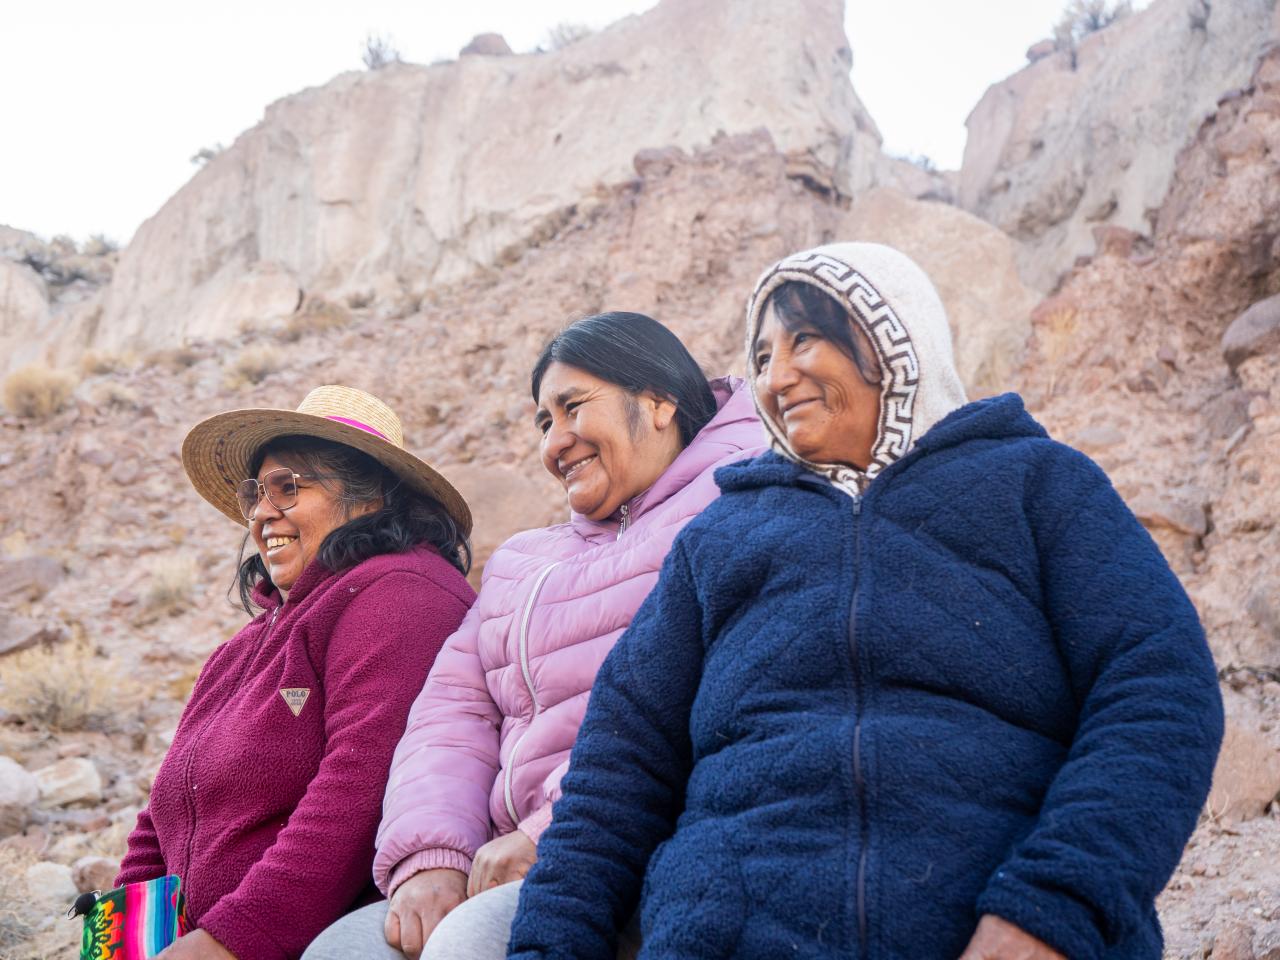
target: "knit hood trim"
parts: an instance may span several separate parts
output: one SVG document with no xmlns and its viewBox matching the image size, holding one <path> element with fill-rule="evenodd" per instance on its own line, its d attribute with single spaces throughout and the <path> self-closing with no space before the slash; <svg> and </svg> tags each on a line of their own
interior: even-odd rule
<svg viewBox="0 0 1280 960">
<path fill-rule="evenodd" d="M 931 426 L 967 401 L 955 368 L 945 311 L 931 282 L 917 265 L 900 252 L 878 244 L 849 243 L 829 245 L 791 255 L 769 268 L 758 281 L 747 308 L 746 356 L 752 395 L 773 447 L 780 455 L 824 477 L 851 496 L 858 496 L 879 473 L 906 454 Z M 762 325 L 764 308 L 771 294 L 786 281 L 814 285 L 841 303 L 873 346 L 882 372 L 878 429 L 866 470 L 843 464 L 810 462 L 795 452 L 782 429 L 763 408 L 754 371 L 754 345 Z"/>
</svg>

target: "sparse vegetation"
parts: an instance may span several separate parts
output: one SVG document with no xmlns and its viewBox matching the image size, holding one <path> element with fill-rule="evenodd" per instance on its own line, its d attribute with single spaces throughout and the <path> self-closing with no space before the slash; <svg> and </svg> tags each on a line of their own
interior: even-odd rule
<svg viewBox="0 0 1280 960">
<path fill-rule="evenodd" d="M 104 256 L 118 251 L 119 245 L 115 240 L 101 233 L 97 233 L 90 236 L 82 248 L 82 252 L 89 256 Z"/>
<path fill-rule="evenodd" d="M 155 352 L 151 358 L 154 363 L 168 368 L 176 372 L 191 367 L 201 359 L 202 354 L 191 345 L 184 345 Z"/>
<path fill-rule="evenodd" d="M 199 149 L 189 158 L 191 163 L 194 165 L 202 167 L 219 155 L 225 148 L 223 144 L 219 142 L 210 146 L 206 146 Z"/>
<path fill-rule="evenodd" d="M 45 419 L 61 411 L 66 405 L 76 385 L 73 377 L 64 371 L 51 369 L 41 364 L 34 364 L 15 371 L 4 381 L 4 406 L 15 416 L 31 419 Z"/>
<path fill-rule="evenodd" d="M 547 49 L 553 51 L 562 49 L 592 34 L 593 30 L 585 24 L 572 22 L 560 22 L 549 28 L 547 32 Z"/>
<path fill-rule="evenodd" d="M 7 656 L 0 663 L 0 705 L 27 724 L 47 730 L 66 732 L 114 729 L 113 724 L 137 698 L 138 688 L 117 661 L 98 654 L 85 640 L 55 645 L 42 645 Z"/>
<path fill-rule="evenodd" d="M 103 375 L 122 371 L 127 366 L 124 356 L 107 352 L 89 351 L 82 356 L 80 363 L 81 373 L 85 376 Z"/>
<path fill-rule="evenodd" d="M 303 309 L 289 318 L 281 334 L 281 339 L 287 342 L 297 341 L 305 335 L 343 328 L 350 324 L 352 317 L 348 309 L 340 304 L 320 299 L 316 299 L 307 303 Z"/>
<path fill-rule="evenodd" d="M 1053 36 L 1057 48 L 1070 54 L 1072 69 L 1076 68 L 1076 52 L 1079 44 L 1087 35 L 1101 30 L 1132 13 L 1132 0 L 1070 0 L 1053 30 Z"/>
<path fill-rule="evenodd" d="M 903 161 L 910 164 L 927 173 L 937 173 L 937 167 L 934 161 L 927 154 L 914 154 L 908 153 L 895 155 L 895 159 Z"/>
<path fill-rule="evenodd" d="M 97 385 L 93 390 L 94 405 L 100 409 L 131 410 L 139 408 L 140 400 L 137 392 L 128 386 L 113 380 L 109 380 Z"/>
<path fill-rule="evenodd" d="M 35 933 L 36 925 L 41 918 L 27 901 L 25 871 L 39 860 L 32 851 L 22 846 L 0 846 L 0 956 L 10 957 L 18 947 L 25 946 L 28 939 Z"/>
<path fill-rule="evenodd" d="M 281 368 L 283 362 L 280 352 L 268 345 L 256 344 L 244 349 L 237 357 L 232 366 L 227 383 L 233 388 L 249 384 L 258 384 L 268 376 Z"/>
<path fill-rule="evenodd" d="M 148 564 L 148 583 L 145 598 L 145 609 L 152 615 L 176 616 L 191 606 L 198 576 L 195 559 L 188 555 L 157 557 Z"/>
<path fill-rule="evenodd" d="M 362 61 L 368 70 L 379 70 L 391 65 L 403 62 L 399 50 L 395 47 L 391 37 L 378 34 L 366 34 Z"/>
</svg>

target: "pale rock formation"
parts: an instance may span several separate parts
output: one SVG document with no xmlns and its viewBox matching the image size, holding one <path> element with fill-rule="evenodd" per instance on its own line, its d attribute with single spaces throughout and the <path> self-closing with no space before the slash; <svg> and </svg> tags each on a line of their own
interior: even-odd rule
<svg viewBox="0 0 1280 960">
<path fill-rule="evenodd" d="M 31 809 L 39 798 L 39 786 L 37 780 L 18 763 L 6 756 L 0 756 L 0 839 L 21 832 L 29 822 Z"/>
<path fill-rule="evenodd" d="M 79 892 L 72 878 L 72 869 L 66 865 L 47 861 L 42 861 L 28 867 L 25 872 L 25 879 L 28 899 L 38 908 L 42 908 L 50 913 L 59 913 L 70 905 Z"/>
<path fill-rule="evenodd" d="M 51 310 L 46 287 L 39 274 L 24 264 L 0 258 L 0 355 L 4 360 L 0 365 L 0 374 L 32 362 L 40 354 L 36 344 L 43 343 L 49 335 Z"/>
<path fill-rule="evenodd" d="M 102 780 L 97 768 L 91 760 L 84 758 L 67 758 L 35 771 L 34 776 L 39 786 L 41 803 L 48 806 L 67 806 L 79 803 L 96 803 L 102 799 Z"/>
<path fill-rule="evenodd" d="M 1030 315 L 1040 298 L 1021 282 L 1016 265 L 1016 243 L 989 224 L 955 207 L 913 200 L 892 189 L 881 186 L 859 196 L 840 227 L 841 239 L 884 243 L 902 250 L 922 267 L 936 285 L 951 323 L 957 368 L 971 395 L 982 395 L 1006 390 L 1021 359 L 1030 329 Z"/>
<path fill-rule="evenodd" d="M 98 856 L 84 856 L 73 862 L 71 869 L 72 880 L 80 893 L 111 890 L 114 886 L 114 878 L 119 872 L 120 860 Z"/>
<path fill-rule="evenodd" d="M 705 146 L 720 132 L 735 134 L 765 127 L 787 160 L 788 174 L 833 197 L 846 198 L 890 175 L 877 129 L 848 82 L 850 56 L 838 0 L 803 0 L 783 6 L 759 0 L 668 0 L 554 53 L 507 57 L 467 56 L 453 63 L 352 73 L 272 104 L 262 122 L 213 159 L 140 230 L 121 257 L 92 345 L 105 351 L 142 341 L 153 346 L 235 332 L 235 323 L 267 317 L 288 305 L 292 284 L 307 293 L 366 287 L 390 275 L 405 300 L 502 262 L 544 239 L 601 188 L 633 179 L 632 158 L 640 147 Z"/>
<path fill-rule="evenodd" d="M 1104 222 L 1151 237 L 1154 217 L 1171 185 L 1176 154 L 1225 92 L 1245 86 L 1266 44 L 1279 36 L 1273 0 L 1238 0 L 1213 4 L 1204 29 L 1194 27 L 1190 0 L 1156 0 L 1149 7 L 1083 39 L 1076 53 L 1076 70 L 1067 50 L 1043 56 L 1006 80 L 991 87 L 967 119 L 968 136 L 959 186 L 959 204 L 1023 241 L 1022 274 L 1034 287 L 1048 292 L 1077 258 L 1095 253 L 1093 226 Z M 1242 132 L 1234 149 L 1248 151 L 1253 140 Z"/>
</svg>

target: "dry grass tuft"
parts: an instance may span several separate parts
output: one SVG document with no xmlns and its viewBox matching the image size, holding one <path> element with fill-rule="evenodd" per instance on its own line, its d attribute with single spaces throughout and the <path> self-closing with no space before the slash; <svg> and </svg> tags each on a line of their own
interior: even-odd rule
<svg viewBox="0 0 1280 960">
<path fill-rule="evenodd" d="M 193 347 L 186 345 L 175 347 L 158 351 L 151 355 L 149 359 L 154 364 L 170 370 L 174 372 L 178 372 L 190 368 L 202 358 L 202 354 Z"/>
<path fill-rule="evenodd" d="M 133 410 L 138 408 L 140 404 L 140 398 L 135 390 L 121 383 L 113 381 L 107 381 L 96 386 L 93 390 L 93 400 L 96 407 L 102 409 Z"/>
<path fill-rule="evenodd" d="M 351 323 L 352 316 L 349 310 L 341 304 L 329 302 L 322 299 L 317 299 L 310 302 L 299 312 L 290 317 L 281 332 L 281 339 L 287 342 L 294 342 L 307 335 L 345 328 Z"/>
<path fill-rule="evenodd" d="M 101 375 L 120 372 L 126 368 L 127 364 L 126 358 L 118 354 L 104 352 L 90 351 L 81 356 L 80 369 L 83 376 Z"/>
<path fill-rule="evenodd" d="M 139 689 L 117 660 L 98 654 L 86 641 L 54 645 L 43 645 L 5 657 L 0 663 L 0 706 L 32 726 L 52 731 L 113 730 L 129 705 L 136 701 Z"/>
<path fill-rule="evenodd" d="M 198 575 L 195 559 L 187 554 L 154 558 L 148 565 L 148 584 L 145 596 L 145 605 L 148 612 L 155 615 L 176 616 L 191 607 Z"/>
<path fill-rule="evenodd" d="M 28 849 L 18 846 L 0 845 L 0 957 L 17 957 L 17 948 L 24 946 L 36 931 L 36 924 L 40 918 L 36 916 L 32 905 L 28 902 L 25 870 L 38 861 L 35 855 Z"/>
<path fill-rule="evenodd" d="M 277 350 L 269 346 L 260 344 L 247 347 L 238 355 L 225 379 L 226 386 L 231 389 L 237 389 L 252 384 L 258 384 L 283 366 L 283 355 Z"/>
<path fill-rule="evenodd" d="M 33 419 L 44 419 L 57 413 L 65 407 L 76 385 L 75 380 L 66 372 L 52 369 L 39 364 L 33 364 L 11 374 L 4 382 L 4 402 L 7 409 L 16 416 Z"/>
</svg>

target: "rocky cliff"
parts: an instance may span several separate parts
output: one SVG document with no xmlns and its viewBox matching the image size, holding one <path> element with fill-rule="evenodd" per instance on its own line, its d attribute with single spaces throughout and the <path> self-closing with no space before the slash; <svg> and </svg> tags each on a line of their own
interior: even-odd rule
<svg viewBox="0 0 1280 960">
<path fill-rule="evenodd" d="M 1150 239 L 1174 174 L 1174 158 L 1223 94 L 1246 85 L 1265 46 L 1280 38 L 1280 15 L 1273 0 L 1156 0 L 1149 7 L 1084 38 L 1076 49 L 1063 49 L 1041 58 L 989 89 L 967 119 L 968 136 L 959 185 L 959 203 L 1021 241 L 1021 264 L 1026 281 L 1042 291 L 1049 291 L 1078 258 L 1095 253 L 1094 228 L 1107 225 L 1124 227 Z"/>
</svg>

